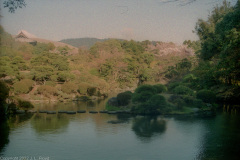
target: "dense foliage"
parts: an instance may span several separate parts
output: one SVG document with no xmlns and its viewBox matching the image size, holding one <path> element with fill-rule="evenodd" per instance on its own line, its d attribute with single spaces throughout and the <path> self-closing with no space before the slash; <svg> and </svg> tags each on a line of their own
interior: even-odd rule
<svg viewBox="0 0 240 160">
<path fill-rule="evenodd" d="M 231 6 L 228 2 L 224 1 L 222 6 L 218 7 L 219 6 L 215 7 L 208 19 L 205 21 L 200 19 L 196 26 L 196 32 L 200 38 L 201 46 L 199 65 L 195 70 L 195 74 L 197 77 L 199 82 L 202 83 L 202 89 L 215 86 L 219 86 L 217 90 L 219 98 L 226 101 L 231 102 L 235 101 L 236 104 L 239 95 L 240 67 L 239 63 L 240 57 L 240 28 L 239 30 L 240 22 L 240 2 L 239 0 L 235 6 Z"/>
<path fill-rule="evenodd" d="M 239 29 L 240 23 L 240 1 L 234 6 L 232 6 L 224 0 L 222 7 L 217 5 L 206 20 L 199 19 L 196 25 L 196 32 L 199 37 L 199 41 L 191 41 L 187 40 L 183 43 L 195 51 L 196 56 L 191 56 L 190 51 L 186 47 L 182 52 L 168 53 L 167 47 L 178 47 L 172 43 L 155 42 L 147 41 L 139 42 L 132 40 L 128 41 L 124 40 L 110 39 L 103 41 L 99 41 L 87 49 L 79 48 L 79 54 L 72 54 L 71 49 L 66 46 L 57 47 L 52 43 L 38 43 L 35 45 L 15 41 L 10 34 L 6 33 L 2 27 L 0 27 L 1 44 L 0 47 L 0 78 L 6 82 L 10 87 L 10 94 L 14 96 L 22 96 L 25 94 L 29 94 L 30 99 L 43 99 L 39 97 L 50 99 L 65 100 L 78 96 L 106 96 L 108 92 L 123 90 L 133 90 L 137 88 L 133 94 L 125 92 L 118 95 L 119 104 L 125 106 L 133 103 L 137 106 L 144 106 L 160 113 L 164 110 L 162 106 L 153 107 L 158 102 L 157 97 L 159 98 L 159 103 L 164 104 L 164 100 L 159 96 L 167 92 L 173 94 L 172 98 L 165 98 L 166 103 L 170 102 L 175 105 L 188 106 L 196 104 L 211 103 L 222 101 L 228 101 L 236 103 L 240 95 L 239 88 L 239 82 L 240 72 L 239 59 L 240 33 Z M 208 100 L 203 94 L 209 95 Z M 168 83 L 167 87 L 161 84 Z M 205 90 L 214 90 L 214 93 Z"/>
<path fill-rule="evenodd" d="M 29 94 L 30 99 L 43 99 L 41 98 L 61 99 L 65 100 L 72 96 L 66 94 L 71 94 L 74 96 L 105 96 L 110 92 L 126 88 L 135 88 L 139 85 L 146 83 L 155 83 L 168 81 L 166 71 L 169 66 L 173 66 L 179 74 L 180 73 L 190 69 L 192 61 L 188 55 L 184 55 L 184 49 L 178 56 L 170 54 L 161 55 L 161 50 L 151 48 L 158 48 L 162 45 L 177 47 L 176 45 L 159 42 L 155 42 L 145 41 L 141 42 L 112 39 L 97 42 L 89 49 L 79 48 L 79 54 L 71 54 L 71 49 L 66 46 L 60 46 L 56 47 L 53 43 L 41 43 L 39 42 L 34 45 L 16 41 L 0 27 L 1 44 L 0 49 L 0 78 L 4 79 L 11 87 L 10 92 L 16 95 Z M 158 94 L 165 91 L 164 86 L 156 86 Z M 27 83 L 26 79 L 31 80 Z"/>
</svg>

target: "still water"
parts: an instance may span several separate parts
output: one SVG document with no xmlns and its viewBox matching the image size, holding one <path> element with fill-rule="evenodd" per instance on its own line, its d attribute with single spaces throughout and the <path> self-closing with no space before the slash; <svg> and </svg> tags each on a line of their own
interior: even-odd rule
<svg viewBox="0 0 240 160">
<path fill-rule="evenodd" d="M 95 114 L 85 113 L 78 113 L 74 115 L 60 114 L 51 115 L 44 113 L 37 113 L 26 115 L 18 115 L 9 119 L 9 128 L 1 124 L 0 159 L 15 158 L 21 159 L 34 160 L 42 159 L 59 160 L 178 160 L 209 159 L 213 160 L 238 159 L 238 154 L 240 150 L 240 120 L 239 115 L 233 115 L 226 113 L 220 113 L 213 117 L 207 119 L 179 116 L 160 116 L 156 117 L 140 116 L 133 116 L 121 114 L 117 115 L 112 115 L 100 113 Z M 36 109 L 61 110 L 103 110 L 105 102 L 98 102 L 92 103 L 44 104 L 36 105 Z"/>
</svg>

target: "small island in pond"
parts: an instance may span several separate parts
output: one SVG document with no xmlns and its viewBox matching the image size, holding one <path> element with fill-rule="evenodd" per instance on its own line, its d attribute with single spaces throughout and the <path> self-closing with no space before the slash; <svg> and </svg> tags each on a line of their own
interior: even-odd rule
<svg viewBox="0 0 240 160">
<path fill-rule="evenodd" d="M 106 110 L 111 111 L 115 111 L 120 112 L 120 111 L 134 114 L 147 115 L 175 115 L 192 114 L 205 116 L 208 115 L 214 115 L 215 111 L 217 107 L 216 101 L 216 97 L 215 93 L 209 90 L 203 89 L 196 92 L 184 85 L 184 82 L 180 83 L 171 83 L 167 86 L 161 84 L 151 85 L 147 84 L 141 85 L 133 92 L 128 91 L 120 93 L 115 97 L 110 98 L 106 104 Z"/>
</svg>

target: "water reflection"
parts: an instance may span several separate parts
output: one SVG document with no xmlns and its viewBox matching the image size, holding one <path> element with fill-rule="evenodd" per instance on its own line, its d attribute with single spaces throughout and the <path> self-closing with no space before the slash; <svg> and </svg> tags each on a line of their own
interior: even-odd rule
<svg viewBox="0 0 240 160">
<path fill-rule="evenodd" d="M 219 115 L 214 119 L 213 119 L 204 125 L 206 126 L 208 132 L 206 134 L 202 143 L 202 150 L 197 157 L 197 159 L 216 159 L 221 160 L 230 159 L 235 160 L 239 159 L 240 139 L 240 127 L 239 129 L 240 123 L 240 115 L 232 115 L 225 113 L 220 115 Z"/>
<path fill-rule="evenodd" d="M 9 124 L 10 128 L 15 128 L 19 126 L 24 125 L 28 120 L 32 118 L 34 114 L 30 113 L 26 114 L 11 115 L 9 118 Z"/>
<path fill-rule="evenodd" d="M 57 133 L 60 133 L 66 131 L 66 129 L 69 123 L 69 117 L 66 116 L 68 115 L 62 114 L 53 115 L 45 114 L 35 114 L 31 122 L 32 128 L 39 134 Z"/>
<path fill-rule="evenodd" d="M 0 154 L 6 145 L 7 144 L 9 143 L 9 130 L 10 130 L 8 125 L 6 121 L 2 122 L 0 122 Z"/>
<path fill-rule="evenodd" d="M 159 135 L 162 133 L 164 133 L 166 129 L 166 121 L 164 119 L 160 119 L 157 117 L 143 116 L 145 117 L 135 117 L 133 121 L 132 130 L 134 131 L 138 138 L 145 142 L 147 141 L 147 142 L 151 140 L 151 137 Z"/>
<path fill-rule="evenodd" d="M 31 113 L 27 114 L 23 114 L 15 115 L 11 115 L 7 121 L 0 122 L 0 154 L 4 149 L 5 147 L 9 142 L 10 127 L 12 129 L 14 129 L 25 124 L 28 120 L 32 118 L 33 114 L 29 114 Z"/>
</svg>

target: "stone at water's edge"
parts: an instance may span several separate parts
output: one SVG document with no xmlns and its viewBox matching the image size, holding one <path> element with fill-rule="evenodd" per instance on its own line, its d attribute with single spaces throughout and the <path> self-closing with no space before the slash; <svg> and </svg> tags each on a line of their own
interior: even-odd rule
<svg viewBox="0 0 240 160">
<path fill-rule="evenodd" d="M 98 111 L 89 111 L 89 113 L 98 113 Z"/>
<path fill-rule="evenodd" d="M 39 110 L 39 113 L 47 113 L 47 111 L 45 110 Z"/>
<path fill-rule="evenodd" d="M 59 113 L 67 113 L 67 111 L 61 110 L 59 111 L 57 112 Z"/>
<path fill-rule="evenodd" d="M 108 111 L 108 114 L 117 114 L 117 111 Z"/>
<path fill-rule="evenodd" d="M 103 111 L 99 111 L 99 113 L 108 113 L 108 111 L 102 110 Z"/>
<path fill-rule="evenodd" d="M 77 113 L 86 113 L 86 111 L 84 110 L 78 110 Z"/>
<path fill-rule="evenodd" d="M 47 111 L 47 114 L 56 114 L 56 111 Z"/>
<path fill-rule="evenodd" d="M 68 111 L 65 113 L 70 114 L 76 114 L 76 112 L 74 111 Z"/>
</svg>

